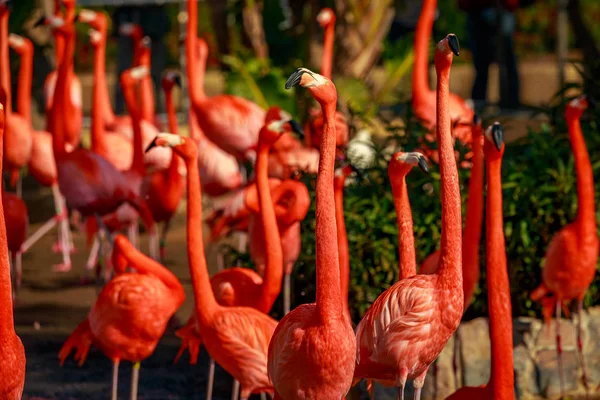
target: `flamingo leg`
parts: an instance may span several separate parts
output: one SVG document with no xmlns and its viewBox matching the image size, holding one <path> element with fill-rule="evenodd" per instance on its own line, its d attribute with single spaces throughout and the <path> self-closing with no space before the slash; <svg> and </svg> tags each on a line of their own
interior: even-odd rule
<svg viewBox="0 0 600 400">
<path fill-rule="evenodd" d="M 209 367 L 208 380 L 207 385 L 207 389 L 206 400 L 212 400 L 212 395 L 214 380 L 215 366 L 215 362 L 213 358 L 210 358 Z"/>
<path fill-rule="evenodd" d="M 118 384 L 118 376 L 119 364 L 119 360 L 117 360 L 113 362 L 113 366 L 112 387 L 112 395 L 111 399 L 113 400 L 117 400 L 118 398 L 117 394 Z"/>
<path fill-rule="evenodd" d="M 367 379 L 366 382 L 367 391 L 369 396 L 369 400 L 374 400 L 375 398 L 374 392 L 375 388 L 375 385 L 373 380 L 371 379 Z"/>
<path fill-rule="evenodd" d="M 16 294 L 21 287 L 22 273 L 22 254 L 21 252 L 17 252 L 14 256 L 15 260 L 15 269 L 16 275 L 15 279 L 16 283 L 15 290 L 15 296 L 16 298 Z"/>
<path fill-rule="evenodd" d="M 238 400 L 240 385 L 239 381 L 234 379 L 232 391 L 232 395 L 231 399 L 234 400 Z"/>
<path fill-rule="evenodd" d="M 157 230 L 155 230 L 149 234 L 149 256 L 155 260 L 161 260 L 159 254 L 160 254 L 159 243 L 159 239 Z"/>
<path fill-rule="evenodd" d="M 404 400 L 404 390 L 408 375 L 408 370 L 405 368 L 400 368 L 399 373 L 397 377 L 397 386 L 398 390 L 397 395 L 397 400 Z"/>
<path fill-rule="evenodd" d="M 437 399 L 438 389 L 438 370 L 437 359 L 433 362 L 432 366 L 433 370 L 433 395 L 433 399 Z"/>
<path fill-rule="evenodd" d="M 170 228 L 170 220 L 166 220 L 164 224 L 162 232 L 160 236 L 159 245 L 159 250 L 160 258 L 163 262 L 164 261 L 166 257 L 166 242 L 167 234 Z"/>
<path fill-rule="evenodd" d="M 454 336 L 454 342 L 452 358 L 452 365 L 453 369 L 454 377 L 455 388 L 457 389 L 461 386 L 459 386 L 458 371 L 458 357 L 460 352 L 461 342 L 459 331 L 459 327 L 457 329 Z"/>
<path fill-rule="evenodd" d="M 132 372 L 131 387 L 131 394 L 130 399 L 133 400 L 137 400 L 138 384 L 139 380 L 140 362 L 136 362 L 133 366 Z"/>
<path fill-rule="evenodd" d="M 266 393 L 262 393 L 260 394 L 261 400 L 267 400 L 267 398 Z"/>
<path fill-rule="evenodd" d="M 285 315 L 290 312 L 291 300 L 291 274 L 286 273 L 284 276 L 284 297 L 283 301 L 284 301 L 283 307 L 284 311 L 284 315 Z"/>
<path fill-rule="evenodd" d="M 421 396 L 422 386 L 423 388 L 425 378 L 426 378 L 427 373 L 428 369 L 427 367 L 424 372 L 413 380 L 414 394 L 414 400 L 420 400 Z"/>
<path fill-rule="evenodd" d="M 578 312 L 577 335 L 577 347 L 579 355 L 579 359 L 581 364 L 582 374 L 582 379 L 583 383 L 586 393 L 586 398 L 590 397 L 589 396 L 589 389 L 585 362 L 583 350 L 582 328 L 583 310 L 583 298 L 578 300 Z"/>
<path fill-rule="evenodd" d="M 18 171 L 18 178 L 16 184 L 16 193 L 17 197 L 21 199 L 22 197 L 22 180 L 21 173 L 22 172 Z"/>
<path fill-rule="evenodd" d="M 561 398 L 564 398 L 564 374 L 562 362 L 562 348 L 560 328 L 561 310 L 561 300 L 557 299 L 556 308 L 556 341 L 557 359 L 559 374 L 559 380 L 560 386 Z"/>
<path fill-rule="evenodd" d="M 138 233 L 137 222 L 134 222 L 129 225 L 128 230 L 128 236 L 131 243 L 136 249 L 138 249 L 138 245 L 137 240 Z"/>
</svg>

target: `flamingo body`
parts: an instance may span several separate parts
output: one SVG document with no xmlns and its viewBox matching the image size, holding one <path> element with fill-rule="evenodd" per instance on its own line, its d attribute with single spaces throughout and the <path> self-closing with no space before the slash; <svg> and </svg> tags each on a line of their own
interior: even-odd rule
<svg viewBox="0 0 600 400">
<path fill-rule="evenodd" d="M 2 195 L 2 200 L 4 211 L 5 220 L 7 232 L 7 241 L 8 249 L 12 254 L 20 252 L 21 247 L 27 236 L 28 218 L 28 211 L 25 202 L 14 194 L 5 191 Z"/>
</svg>

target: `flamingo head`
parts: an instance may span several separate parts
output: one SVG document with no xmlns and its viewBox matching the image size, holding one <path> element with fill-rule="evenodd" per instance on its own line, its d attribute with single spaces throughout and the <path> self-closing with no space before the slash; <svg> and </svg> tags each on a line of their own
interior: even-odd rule
<svg viewBox="0 0 600 400">
<path fill-rule="evenodd" d="M 283 110 L 279 110 L 276 118 L 273 118 L 266 122 L 259 134 L 259 144 L 269 147 L 273 145 L 284 133 L 294 131 L 294 132 L 298 131 L 303 132 L 300 124 L 294 121 L 293 120 L 290 114 Z"/>
<path fill-rule="evenodd" d="M 2 14 L 6 12 L 10 12 L 12 10 L 13 2 L 12 0 L 0 0 L 0 14 Z"/>
<path fill-rule="evenodd" d="M 317 17 L 317 21 L 320 25 L 322 28 L 326 28 L 329 24 L 335 23 L 336 17 L 334 11 L 330 8 L 326 7 L 328 8 L 324 8 L 318 13 Z"/>
<path fill-rule="evenodd" d="M 75 26 L 71 23 L 67 23 L 65 19 L 61 17 L 57 16 L 42 16 L 34 25 L 34 27 L 42 25 L 48 26 L 57 34 L 65 36 L 69 36 L 75 35 Z"/>
<path fill-rule="evenodd" d="M 139 38 L 140 40 L 143 36 L 143 31 L 140 25 L 139 25 L 135 23 L 131 23 L 127 22 L 129 23 L 124 23 L 120 25 L 119 30 L 119 34 L 122 36 L 130 37 L 135 39 Z"/>
<path fill-rule="evenodd" d="M 10 33 L 8 37 L 8 43 L 10 47 L 20 55 L 24 54 L 28 50 L 33 51 L 33 46 L 30 40 L 16 34 Z"/>
<path fill-rule="evenodd" d="M 98 30 L 94 29 L 90 29 L 89 31 L 88 29 L 88 34 L 90 41 L 91 44 L 95 47 L 97 47 L 102 41 L 102 35 Z"/>
<path fill-rule="evenodd" d="M 292 73 L 286 82 L 285 88 L 289 89 L 295 86 L 300 86 L 308 89 L 312 95 L 322 106 L 326 105 L 335 106 L 337 101 L 337 92 L 335 86 L 331 80 L 323 76 L 304 68 L 299 68 L 293 73 Z"/>
<path fill-rule="evenodd" d="M 176 134 L 166 133 L 159 133 L 147 147 L 145 151 L 146 153 L 157 147 L 171 147 L 175 153 L 176 153 L 188 162 L 196 162 L 198 155 L 198 150 L 196 144 L 192 139 L 183 137 Z"/>
<path fill-rule="evenodd" d="M 445 38 L 438 42 L 436 46 L 434 59 L 437 71 L 443 68 L 448 68 L 452 64 L 453 56 L 459 56 L 460 50 L 460 46 L 458 38 L 453 34 L 448 34 Z"/>
<path fill-rule="evenodd" d="M 583 95 L 571 100 L 567 105 L 565 111 L 565 119 L 570 120 L 580 119 L 584 111 L 590 107 L 594 107 L 595 103 L 591 97 L 584 95 Z"/>
<path fill-rule="evenodd" d="M 388 173 L 390 180 L 394 180 L 395 178 L 399 178 L 403 179 L 410 171 L 414 166 L 418 166 L 424 173 L 429 173 L 429 167 L 426 158 L 422 153 L 416 152 L 403 152 L 399 151 L 399 152 L 394 153 L 388 165 Z"/>
<path fill-rule="evenodd" d="M 167 70 L 163 75 L 161 83 L 162 87 L 165 92 L 170 92 L 174 86 L 182 87 L 182 81 L 181 72 L 174 70 Z"/>
<path fill-rule="evenodd" d="M 291 129 L 289 132 L 293 132 L 298 136 L 300 140 L 304 140 L 304 130 L 302 126 L 298 122 L 291 118 L 289 114 L 277 106 L 271 106 L 267 111 L 265 118 L 265 124 L 269 124 L 271 122 L 276 120 L 289 119 L 289 125 Z"/>
<path fill-rule="evenodd" d="M 88 24 L 93 28 L 99 31 L 103 32 L 107 32 L 108 22 L 106 16 L 102 13 L 86 9 L 81 9 L 78 14 L 77 19 L 78 22 Z"/>
<path fill-rule="evenodd" d="M 484 153 L 486 158 L 491 159 L 496 159 L 502 157 L 504 150 L 504 131 L 502 126 L 499 122 L 495 122 L 487 128 L 484 133 Z"/>
</svg>

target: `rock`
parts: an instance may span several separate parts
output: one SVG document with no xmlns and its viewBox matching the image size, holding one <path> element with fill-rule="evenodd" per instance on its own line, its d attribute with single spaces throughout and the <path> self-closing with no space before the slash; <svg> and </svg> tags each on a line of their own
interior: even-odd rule
<svg viewBox="0 0 600 400">
<path fill-rule="evenodd" d="M 464 386 L 479 386 L 487 383 L 490 375 L 490 346 L 488 322 L 486 318 L 478 318 L 469 322 L 462 324 L 460 328 L 461 342 L 461 363 L 463 375 L 463 382 Z"/>
</svg>

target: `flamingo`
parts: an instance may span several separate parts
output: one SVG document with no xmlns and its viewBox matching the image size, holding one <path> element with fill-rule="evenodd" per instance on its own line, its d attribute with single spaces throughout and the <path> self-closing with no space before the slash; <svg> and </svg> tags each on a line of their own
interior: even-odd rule
<svg viewBox="0 0 600 400">
<path fill-rule="evenodd" d="M 246 99 L 231 95 L 221 95 L 210 97 L 203 96 L 203 93 L 197 93 L 201 96 L 191 98 L 191 106 L 199 126 L 208 139 L 224 151 L 232 155 L 239 161 L 246 161 L 256 159 L 255 149 L 259 132 L 265 122 L 265 111 L 256 104 Z M 206 62 L 208 55 L 208 47 L 204 39 L 196 38 L 198 17 L 197 2 L 193 0 L 188 0 L 187 4 L 188 12 L 188 22 L 186 40 L 186 55 L 191 55 L 194 51 L 198 51 L 196 70 L 192 72 L 192 65 L 188 66 L 188 78 L 195 77 L 196 82 L 192 87 L 203 87 Z"/>
<path fill-rule="evenodd" d="M 16 294 L 20 288 L 22 275 L 22 252 L 23 244 L 27 236 L 27 231 L 29 222 L 28 215 L 28 210 L 24 201 L 16 195 L 2 190 L 2 201 L 4 212 L 4 217 L 6 225 L 6 230 L 7 244 L 13 269 L 13 273 L 11 275 L 13 279 L 13 289 L 14 291 L 13 298 L 16 298 Z"/>
<path fill-rule="evenodd" d="M 502 126 L 496 122 L 486 130 L 484 148 L 487 170 L 487 182 L 488 186 L 486 220 L 486 274 L 488 290 L 489 325 L 491 345 L 491 375 L 488 383 L 480 387 L 462 387 L 446 399 L 450 400 L 466 399 L 471 400 L 479 399 L 510 400 L 515 399 L 514 390 L 512 320 L 510 289 L 507 266 L 503 222 L 501 173 L 502 156 L 504 151 Z"/>
<path fill-rule="evenodd" d="M 332 79 L 332 66 L 336 16 L 334 12 L 331 8 L 323 8 L 317 16 L 317 21 L 325 31 L 321 69 L 320 74 L 328 79 Z M 308 147 L 320 148 L 320 139 L 323 133 L 324 127 L 324 115 L 318 107 L 310 110 L 309 118 L 304 127 L 305 133 L 305 142 Z M 336 134 L 336 143 L 339 148 L 344 148 L 347 146 L 349 137 L 348 124 L 345 115 L 337 110 L 335 116 Z"/>
<path fill-rule="evenodd" d="M 168 170 L 153 172 L 145 181 L 142 189 L 155 222 L 163 222 L 164 224 L 159 244 L 160 259 L 164 260 L 166 255 L 165 250 L 166 236 L 169 229 L 171 219 L 176 211 L 182 197 L 184 189 L 184 182 L 183 178 L 179 172 L 180 159 L 173 154 Z M 162 87 L 165 94 L 165 103 L 167 111 L 169 129 L 171 133 L 179 134 L 179 131 L 172 96 L 172 90 L 175 85 L 181 86 L 181 77 L 178 72 L 169 71 L 164 74 L 162 81 Z"/>
<path fill-rule="evenodd" d="M 588 390 L 588 383 L 582 347 L 582 320 L 584 295 L 595 276 L 598 257 L 599 243 L 596 228 L 596 218 L 593 171 L 581 129 L 580 118 L 591 102 L 585 95 L 568 102 L 565 114 L 572 150 L 574 155 L 577 183 L 578 211 L 575 220 L 561 229 L 551 240 L 546 253 L 546 259 L 542 273 L 542 282 L 531 294 L 532 300 L 541 300 L 545 306 L 547 316 L 551 315 L 551 304 L 555 304 L 556 318 L 556 342 L 561 394 L 564 398 L 564 380 L 562 362 L 562 347 L 560 329 L 561 307 L 567 302 L 574 300 L 578 301 L 577 347 L 583 374 L 584 387 Z"/>
<path fill-rule="evenodd" d="M 424 0 L 419 19 L 416 27 L 414 43 L 415 59 L 412 75 L 412 108 L 415 115 L 424 125 L 428 130 L 433 131 L 436 123 L 436 92 L 429 88 L 428 77 L 428 66 L 429 44 L 438 0 Z M 453 137 L 457 138 L 464 144 L 471 142 L 469 125 L 470 126 L 474 116 L 474 111 L 457 95 L 450 93 L 449 98 L 450 119 L 453 127 L 452 131 Z M 425 137 L 429 142 L 434 142 L 434 136 L 430 134 Z M 432 157 L 437 158 L 435 151 Z"/>
<path fill-rule="evenodd" d="M 187 169 L 187 237 L 190 271 L 195 299 L 194 313 L 197 321 L 195 326 L 210 356 L 241 384 L 241 399 L 247 400 L 251 393 L 272 392 L 273 388 L 267 375 L 267 349 L 277 322 L 267 315 L 253 308 L 237 306 L 227 307 L 218 303 L 210 283 L 204 250 L 202 232 L 196 228 L 202 222 L 202 210 L 201 187 L 197 157 L 197 148 L 193 140 L 172 134 L 159 134 L 153 145 L 159 146 L 169 146 L 184 159 Z M 263 140 L 259 142 L 259 148 L 276 140 L 279 126 L 274 123 L 268 127 L 269 134 L 260 135 Z M 266 212 L 265 218 L 274 222 L 274 214 L 272 209 Z M 273 253 L 281 252 L 278 245 L 273 247 Z M 261 165 L 259 169 L 266 169 L 266 165 Z M 261 179 L 261 186 L 267 184 Z"/>
<path fill-rule="evenodd" d="M 316 303 L 301 305 L 286 315 L 278 325 L 269 346 L 268 371 L 275 390 L 275 399 L 325 398 L 336 399 L 344 397 L 351 386 L 356 354 L 356 342 L 350 322 L 344 315 L 340 283 L 340 273 L 335 221 L 334 186 L 334 170 L 336 134 L 336 127 L 334 123 L 337 92 L 331 80 L 302 67 L 289 77 L 286 83 L 286 89 L 299 85 L 307 89 L 321 106 L 325 121 L 325 126 L 321 142 L 319 170 L 316 189 L 316 258 L 317 262 Z"/>
<path fill-rule="evenodd" d="M 86 319 L 80 323 L 58 352 L 61 366 L 75 348 L 75 359 L 81 367 L 85 361 L 92 343 L 98 348 L 113 362 L 112 400 L 117 400 L 118 372 L 120 361 L 125 360 L 133 363 L 131 387 L 131 399 L 137 399 L 137 393 L 140 363 L 152 354 L 164 332 L 170 319 L 185 300 L 184 290 L 177 277 L 166 268 L 137 250 L 123 235 L 117 235 L 114 240 L 113 263 L 117 274 L 102 290 Z M 128 265 L 138 272 L 125 272 Z"/>
<path fill-rule="evenodd" d="M 75 74 L 72 67 L 68 72 L 68 76 L 66 85 L 68 86 L 68 94 L 66 100 L 66 105 L 70 118 L 64 122 L 65 126 L 65 141 L 67 151 L 71 151 L 79 146 L 81 136 L 81 132 L 83 123 L 82 98 L 82 88 L 80 80 Z M 46 101 L 45 109 L 47 118 L 46 121 L 46 130 L 51 133 L 54 122 L 52 110 L 55 97 L 55 90 L 58 80 L 58 68 L 64 56 L 65 48 L 66 44 L 61 36 L 55 32 L 55 42 L 57 69 L 49 74 L 46 79 L 44 85 L 44 90 Z M 75 12 L 76 0 L 55 0 L 55 15 L 48 18 L 57 18 L 57 22 L 61 20 L 67 20 L 72 21 L 75 17 Z M 64 17 L 61 12 L 62 5 L 66 10 Z M 70 39 L 75 41 L 75 35 Z"/>
<path fill-rule="evenodd" d="M 9 400 L 20 400 L 22 396 L 25 378 L 25 368 L 26 362 L 23 344 L 14 329 L 13 306 L 12 296 L 11 277 L 6 230 L 5 210 L 2 204 L 0 211 L 0 326 L 0 358 L 5 361 L 0 364 L 0 397 Z M 2 93 L 0 107 L 0 141 L 3 137 L 5 122 L 4 104 L 6 100 L 6 94 Z M 2 170 L 2 154 L 0 153 L 0 177 Z M 4 2 L 0 7 L 6 7 L 8 3 Z M 4 151 L 0 144 L 0 152 Z"/>
<path fill-rule="evenodd" d="M 31 127 L 29 122 L 19 115 L 12 112 L 12 104 L 8 36 L 8 21 L 10 12 L 9 7 L 12 1 L 4 1 L 0 6 L 0 83 L 4 91 L 7 98 L 5 105 L 6 123 L 6 127 L 4 137 L 4 168 L 10 176 L 10 182 L 11 186 L 16 186 L 17 195 L 21 198 L 21 185 L 20 170 L 27 165 L 31 157 L 32 145 Z"/>
<path fill-rule="evenodd" d="M 41 184 L 52 188 L 55 210 L 55 215 L 38 229 L 36 233 L 25 242 L 19 251 L 24 252 L 48 231 L 58 224 L 59 228 L 59 241 L 53 246 L 53 250 L 62 253 L 63 263 L 70 264 L 70 252 L 74 250 L 70 229 L 67 219 L 67 210 L 58 187 L 56 167 L 52 150 L 52 136 L 49 132 L 33 130 L 31 115 L 31 99 L 30 95 L 32 82 L 33 54 L 34 50 L 33 45 L 29 39 L 11 33 L 8 38 L 9 45 L 21 58 L 19 73 L 19 82 L 17 96 L 18 113 L 24 120 L 29 122 L 33 140 L 31 157 L 27 166 L 28 172 Z M 20 256 L 16 259 L 20 262 Z"/>
<path fill-rule="evenodd" d="M 458 326 L 462 316 L 464 299 L 462 294 L 460 196 L 458 184 L 458 176 L 450 132 L 451 122 L 449 116 L 449 74 L 453 58 L 459 51 L 459 43 L 455 35 L 449 34 L 436 45 L 435 61 L 437 76 L 437 138 L 439 145 L 442 188 L 441 198 L 442 206 L 442 233 L 440 266 L 434 275 L 416 275 L 400 280 L 380 295 L 364 316 L 357 328 L 356 338 L 358 350 L 355 379 L 367 378 L 395 381 L 398 388 L 398 399 L 404 399 L 404 387 L 408 379 L 413 380 L 415 399 L 419 399 L 429 365 L 436 359 Z"/>
<path fill-rule="evenodd" d="M 70 208 L 77 210 L 84 216 L 95 214 L 104 215 L 114 211 L 123 203 L 128 203 L 138 211 L 147 226 L 150 230 L 154 229 L 151 215 L 145 203 L 135 192 L 127 178 L 102 157 L 88 150 L 79 148 L 70 153 L 66 153 L 64 138 L 65 128 L 63 122 L 69 119 L 68 107 L 65 107 L 65 99 L 68 89 L 66 82 L 73 60 L 75 43 L 71 40 L 75 33 L 73 20 L 66 21 L 61 18 L 55 17 L 44 19 L 51 24 L 57 33 L 66 43 L 64 56 L 59 69 L 56 96 L 53 103 L 53 124 L 52 128 L 53 138 L 53 152 L 57 167 L 58 180 L 59 188 Z M 70 265 L 58 265 L 57 270 L 70 270 Z"/>
</svg>

